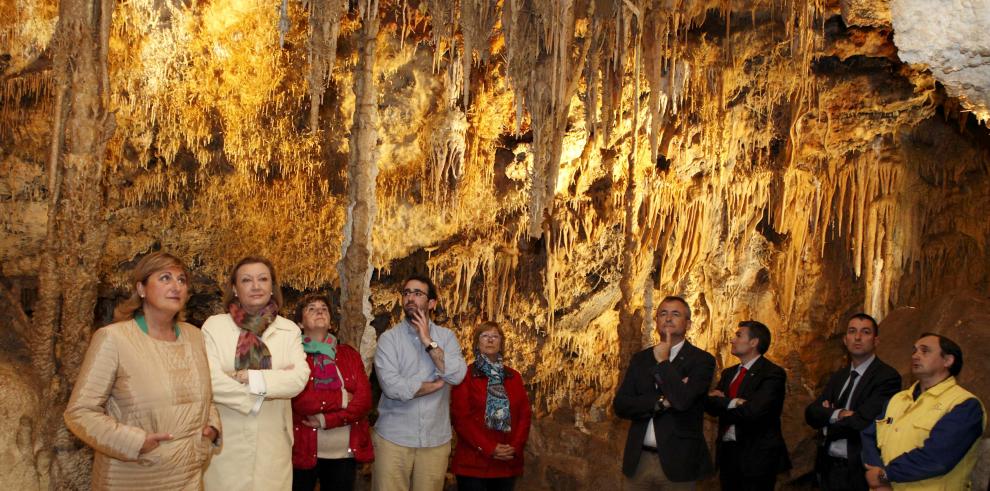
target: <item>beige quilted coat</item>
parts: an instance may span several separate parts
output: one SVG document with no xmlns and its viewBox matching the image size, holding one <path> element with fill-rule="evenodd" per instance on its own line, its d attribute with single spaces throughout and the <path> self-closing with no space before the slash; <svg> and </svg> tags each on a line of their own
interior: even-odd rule
<svg viewBox="0 0 990 491">
<path fill-rule="evenodd" d="M 217 411 L 211 402 L 211 385 L 203 338 L 200 330 L 186 323 L 179 323 L 180 334 L 175 342 L 157 340 L 142 332 L 135 321 L 127 320 L 98 329 L 94 334 L 64 415 L 67 426 L 80 439 L 95 450 L 91 489 L 198 490 L 203 488 L 203 472 L 214 446 L 202 436 L 202 429 L 209 424 L 221 428 Z M 139 451 L 148 432 L 171 433 L 175 439 L 162 442 L 156 449 L 139 456 Z"/>
<path fill-rule="evenodd" d="M 205 490 L 210 491 L 246 491 L 255 490 L 274 491 L 291 489 L 292 475 L 291 455 L 293 432 L 291 413 L 291 398 L 301 392 L 309 378 L 309 367 L 302 347 L 301 330 L 294 322 L 279 316 L 263 333 L 262 338 L 272 355 L 272 370 L 261 370 L 267 391 L 264 396 L 252 394 L 248 385 L 239 383 L 227 374 L 234 372 L 235 350 L 240 331 L 228 313 L 210 317 L 202 326 L 212 378 L 214 399 L 224 425 L 224 441 L 218 454 L 214 456 L 205 474 Z"/>
</svg>

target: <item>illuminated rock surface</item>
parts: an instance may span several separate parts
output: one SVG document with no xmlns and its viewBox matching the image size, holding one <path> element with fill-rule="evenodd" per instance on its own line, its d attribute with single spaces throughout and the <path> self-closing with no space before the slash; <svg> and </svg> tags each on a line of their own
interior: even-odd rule
<svg viewBox="0 0 990 491">
<path fill-rule="evenodd" d="M 789 370 L 786 428 L 797 478 L 810 470 L 815 445 L 800 413 L 829 372 L 840 365 L 842 319 L 860 310 L 909 326 L 904 309 L 937 309 L 967 290 L 972 319 L 986 317 L 990 192 L 990 135 L 986 128 L 986 17 L 960 13 L 985 2 L 946 2 L 944 10 L 919 12 L 920 0 L 682 2 L 489 0 L 380 2 L 371 78 L 361 72 L 362 13 L 337 9 L 374 2 L 327 2 L 311 13 L 301 3 L 252 0 L 117 3 L 107 37 L 107 107 L 116 124 L 113 130 L 79 121 L 74 134 L 56 127 L 59 171 L 72 167 L 69 150 L 102 130 L 110 139 L 81 166 L 101 174 L 95 184 L 73 188 L 77 206 L 52 193 L 49 169 L 62 47 L 51 43 L 59 10 L 54 0 L 7 0 L 0 4 L 0 274 L 6 297 L 31 313 L 32 330 L 2 324 L 12 371 L 34 370 L 44 390 L 19 381 L 3 387 L 25 402 L 47 398 L 33 460 L 18 461 L 37 472 L 0 476 L 3 489 L 52 479 L 68 490 L 89 473 L 77 442 L 59 437 L 60 412 L 93 319 L 55 315 L 62 300 L 104 322 L 135 258 L 158 247 L 184 257 L 197 273 L 188 316 L 197 323 L 218 309 L 219 283 L 237 257 L 255 253 L 272 257 L 290 300 L 309 290 L 344 290 L 345 336 L 355 342 L 367 317 L 380 332 L 400 316 L 395 293 L 401 278 L 414 271 L 430 272 L 441 288 L 441 321 L 466 338 L 477 319 L 495 319 L 507 330 L 510 363 L 524 374 L 537 408 L 523 489 L 613 489 L 626 427 L 610 411 L 612 392 L 631 353 L 652 342 L 651 306 L 666 294 L 684 294 L 695 310 L 691 340 L 731 365 L 728 342 L 738 321 L 753 317 L 770 325 L 775 339 L 769 355 Z M 52 232 L 48 222 L 52 200 L 80 219 Z M 71 240 L 92 239 L 105 232 L 105 245 L 66 250 Z M 67 94 L 97 93 L 91 84 L 72 82 Z M 352 130 L 358 107 L 365 110 L 365 131 Z M 55 333 L 74 335 L 52 352 Z M 1 439 L 0 455 L 15 455 L 10 443 Z M 987 401 L 990 389 L 972 382 Z M 968 364 L 978 374 L 982 355 Z M 345 235 L 355 248 L 345 256 Z M 882 352 L 897 367 L 895 352 Z"/>
</svg>

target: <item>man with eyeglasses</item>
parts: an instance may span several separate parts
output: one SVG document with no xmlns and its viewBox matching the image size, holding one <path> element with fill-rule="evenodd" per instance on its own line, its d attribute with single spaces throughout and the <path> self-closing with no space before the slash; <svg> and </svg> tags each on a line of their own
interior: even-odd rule
<svg viewBox="0 0 990 491">
<path fill-rule="evenodd" d="M 433 283 L 427 276 L 413 275 L 405 281 L 401 292 L 404 320 L 381 335 L 375 356 L 374 367 L 383 393 L 378 405 L 379 416 L 374 429 L 373 439 L 376 455 L 372 478 L 372 490 L 377 491 L 439 491 L 443 489 L 450 450 L 451 428 L 449 413 L 451 387 L 460 384 L 466 373 L 466 364 L 456 337 L 453 332 L 432 322 L 429 316 L 437 303 L 437 292 Z"/>
</svg>

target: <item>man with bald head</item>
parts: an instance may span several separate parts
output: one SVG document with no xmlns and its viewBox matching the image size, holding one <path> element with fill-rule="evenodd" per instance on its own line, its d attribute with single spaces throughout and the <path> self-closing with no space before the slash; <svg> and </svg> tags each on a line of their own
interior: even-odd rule
<svg viewBox="0 0 990 491">
<path fill-rule="evenodd" d="M 676 296 L 668 296 L 659 304 L 656 314 L 656 329 L 660 337 L 659 343 L 634 355 L 613 402 L 615 413 L 620 417 L 632 421 L 628 432 L 622 466 L 626 490 L 693 490 L 697 482 L 713 472 L 710 454 L 703 433 L 704 400 L 715 371 L 715 357 L 687 342 L 685 336 L 691 325 L 691 309 L 684 299 Z"/>
</svg>

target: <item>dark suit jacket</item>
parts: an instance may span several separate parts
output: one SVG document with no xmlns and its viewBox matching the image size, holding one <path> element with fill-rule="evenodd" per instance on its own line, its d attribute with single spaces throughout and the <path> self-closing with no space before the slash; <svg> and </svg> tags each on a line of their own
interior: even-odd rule
<svg viewBox="0 0 990 491">
<path fill-rule="evenodd" d="M 746 374 L 736 396 L 747 402 L 732 409 L 727 409 L 730 399 L 726 397 L 708 397 L 706 401 L 706 412 L 719 418 L 720 425 L 735 425 L 735 434 L 739 449 L 736 462 L 728 462 L 721 456 L 722 442 L 718 442 L 718 457 L 720 468 L 733 464 L 743 476 L 751 477 L 771 475 L 790 469 L 791 465 L 781 428 L 781 418 L 786 386 L 786 371 L 761 355 Z M 739 368 L 738 364 L 722 371 L 717 388 L 728 396 L 729 387 Z"/>
<path fill-rule="evenodd" d="M 623 461 L 623 473 L 630 477 L 635 473 L 642 451 L 642 446 L 649 420 L 653 418 L 660 462 L 666 476 L 674 482 L 696 481 L 708 476 L 713 470 L 710 454 L 703 433 L 704 400 L 714 374 L 715 366 L 714 357 L 685 341 L 674 360 L 657 364 L 650 347 L 634 355 L 613 402 L 613 408 L 619 417 L 632 420 L 627 437 Z M 654 413 L 655 404 L 661 392 L 672 406 Z M 658 388 L 653 375 L 658 369 L 662 385 Z"/>
<path fill-rule="evenodd" d="M 861 445 L 860 432 L 871 424 L 882 412 L 888 400 L 901 389 L 901 377 L 896 370 L 876 357 L 860 379 L 850 399 L 850 409 L 856 413 L 833 424 L 828 423 L 835 408 L 829 409 L 822 406 L 823 400 L 835 404 L 849 375 L 849 365 L 831 375 L 820 396 L 806 408 L 805 415 L 806 422 L 815 429 L 829 428 L 827 437 L 820 432 L 819 446 L 815 469 L 817 473 L 824 473 L 828 464 L 828 445 L 834 440 L 847 439 L 850 474 L 856 472 L 849 482 L 860 482 L 864 485 L 862 460 L 860 455 Z"/>
</svg>

